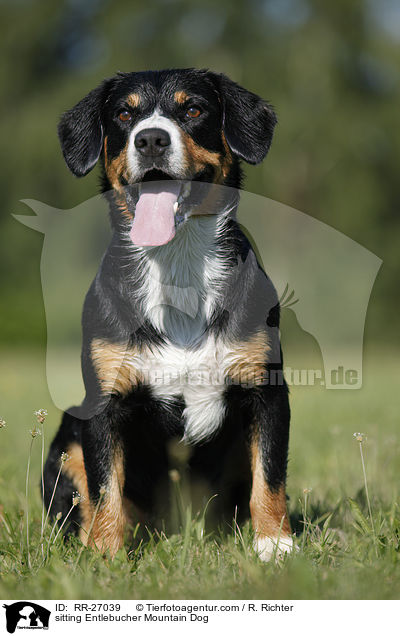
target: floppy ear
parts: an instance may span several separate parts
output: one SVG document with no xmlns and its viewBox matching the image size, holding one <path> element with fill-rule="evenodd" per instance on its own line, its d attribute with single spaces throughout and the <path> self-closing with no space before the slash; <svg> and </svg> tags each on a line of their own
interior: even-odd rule
<svg viewBox="0 0 400 636">
<path fill-rule="evenodd" d="M 98 161 L 102 149 L 103 141 L 102 107 L 108 91 L 110 80 L 106 80 L 98 87 L 93 90 L 71 109 L 63 114 L 58 125 L 58 134 L 64 158 L 69 168 L 75 176 L 82 177 L 89 173 Z"/>
<path fill-rule="evenodd" d="M 224 110 L 223 129 L 228 145 L 235 154 L 250 164 L 259 164 L 265 157 L 271 144 L 273 133 L 277 118 L 271 106 L 261 98 L 255 94 L 246 90 L 222 74 L 213 74 L 218 81 L 220 95 Z"/>
</svg>

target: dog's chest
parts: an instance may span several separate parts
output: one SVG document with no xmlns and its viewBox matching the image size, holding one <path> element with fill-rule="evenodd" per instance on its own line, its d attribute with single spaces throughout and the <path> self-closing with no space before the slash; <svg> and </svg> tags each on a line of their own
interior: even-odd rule
<svg viewBox="0 0 400 636">
<path fill-rule="evenodd" d="M 213 337 L 205 335 L 210 318 L 217 304 L 223 304 L 223 287 L 228 273 L 225 261 L 218 253 L 216 242 L 218 233 L 223 221 L 215 217 L 193 218 L 178 231 L 176 237 L 168 244 L 144 253 L 143 266 L 143 282 L 141 290 L 141 304 L 146 318 L 163 337 L 164 345 L 146 348 L 140 353 L 139 366 L 147 384 L 152 388 L 153 396 L 166 402 L 182 397 L 184 404 L 185 439 L 192 442 L 204 440 L 217 430 L 223 418 L 225 409 L 224 402 L 223 345 Z"/>
<path fill-rule="evenodd" d="M 145 383 L 150 387 L 155 398 L 164 401 L 167 406 L 172 399 L 181 398 L 184 402 L 184 410 L 183 415 L 185 427 L 185 439 L 190 442 L 195 443 L 210 437 L 219 427 L 223 419 L 225 411 L 225 403 L 224 399 L 226 356 L 225 347 L 223 343 L 210 336 L 194 348 L 188 348 L 169 343 L 155 349 L 146 349 L 136 359 L 135 364 L 139 364 Z"/>
<path fill-rule="evenodd" d="M 226 262 L 219 252 L 217 246 L 217 236 L 224 221 L 215 217 L 192 218 L 184 226 L 179 229 L 174 239 L 169 244 L 141 252 L 140 262 L 141 280 L 139 299 L 144 315 L 157 331 L 166 336 L 169 342 L 186 347 L 192 345 L 200 339 L 218 301 L 222 302 L 224 282 L 228 274 Z"/>
</svg>

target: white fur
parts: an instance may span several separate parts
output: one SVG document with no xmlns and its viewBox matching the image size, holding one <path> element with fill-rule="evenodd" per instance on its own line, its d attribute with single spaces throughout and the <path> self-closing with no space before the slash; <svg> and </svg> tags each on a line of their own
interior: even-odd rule
<svg viewBox="0 0 400 636">
<path fill-rule="evenodd" d="M 224 392 L 226 387 L 225 380 L 234 355 L 234 345 L 229 340 L 209 334 L 193 346 L 182 346 L 170 342 L 145 348 L 131 355 L 128 350 L 124 363 L 132 367 L 134 378 L 139 368 L 144 380 L 152 389 L 153 395 L 164 402 L 167 407 L 171 400 L 182 397 L 185 404 L 183 414 L 185 421 L 184 440 L 194 444 L 204 441 L 217 432 L 223 420 L 225 413 Z"/>
<path fill-rule="evenodd" d="M 267 562 L 271 560 L 275 554 L 276 558 L 281 558 L 286 553 L 292 552 L 294 548 L 293 540 L 291 536 L 286 535 L 278 537 L 279 536 L 271 537 L 265 537 L 259 536 L 254 539 L 254 548 L 260 559 Z"/>
<path fill-rule="evenodd" d="M 151 116 L 140 121 L 131 131 L 128 143 L 127 162 L 129 173 L 135 176 L 135 180 L 140 179 L 149 168 L 143 169 L 140 160 L 140 154 L 135 146 L 135 136 L 142 130 L 149 128 L 159 128 L 164 130 L 169 133 L 171 140 L 171 145 L 168 149 L 169 165 L 169 171 L 173 174 L 176 179 L 185 178 L 186 164 L 184 150 L 179 126 L 168 118 L 161 115 L 156 109 Z"/>
<path fill-rule="evenodd" d="M 185 404 L 183 415 L 185 419 L 185 427 L 184 438 L 187 442 L 196 443 L 204 440 L 211 436 L 219 427 L 223 420 L 225 409 L 223 398 L 224 386 L 224 379 L 221 371 L 223 355 L 217 353 L 215 339 L 210 337 L 195 348 L 188 348 L 168 343 L 158 347 L 147 348 L 135 356 L 132 364 L 139 367 L 144 376 L 145 382 L 151 386 L 154 396 L 165 401 L 167 406 L 170 400 L 179 397 L 183 397 Z"/>
<path fill-rule="evenodd" d="M 166 335 L 166 343 L 160 346 L 147 348 L 132 361 L 133 366 L 141 369 L 155 396 L 166 402 L 179 396 L 184 398 L 185 440 L 194 443 L 205 440 L 218 430 L 224 416 L 224 371 L 229 361 L 229 347 L 212 336 L 204 336 L 205 327 L 221 295 L 227 271 L 223 256 L 218 253 L 216 242 L 225 222 L 225 217 L 211 216 L 192 217 L 180 226 L 174 239 L 165 245 L 157 247 L 132 247 L 134 257 L 140 265 L 141 286 L 139 296 L 144 314 L 157 330 Z"/>
<path fill-rule="evenodd" d="M 179 227 L 173 240 L 166 244 L 158 247 L 132 247 L 136 254 L 140 265 L 142 283 L 140 292 L 140 299 L 144 313 L 156 329 L 166 334 L 172 343 L 188 346 L 192 345 L 201 338 L 206 324 L 220 298 L 227 273 L 227 269 L 224 259 L 218 252 L 216 243 L 219 233 L 222 232 L 226 217 L 210 216 L 191 217 Z"/>
</svg>

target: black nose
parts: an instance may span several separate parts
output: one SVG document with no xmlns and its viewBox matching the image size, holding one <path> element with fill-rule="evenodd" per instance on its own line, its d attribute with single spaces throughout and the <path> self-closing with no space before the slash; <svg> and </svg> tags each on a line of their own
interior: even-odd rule
<svg viewBox="0 0 400 636">
<path fill-rule="evenodd" d="M 147 128 L 138 132 L 135 138 L 135 146 L 140 153 L 145 156 L 157 156 L 162 155 L 171 143 L 171 138 L 167 131 L 159 128 Z"/>
</svg>

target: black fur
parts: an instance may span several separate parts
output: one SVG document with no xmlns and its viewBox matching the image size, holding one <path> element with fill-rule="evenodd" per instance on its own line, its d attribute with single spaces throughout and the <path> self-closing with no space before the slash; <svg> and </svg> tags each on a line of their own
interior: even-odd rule
<svg viewBox="0 0 400 636">
<path fill-rule="evenodd" d="M 84 176 L 92 170 L 100 156 L 103 143 L 103 126 L 101 109 L 108 92 L 109 82 L 106 81 L 87 95 L 72 109 L 64 114 L 58 126 L 58 132 L 64 158 L 70 170 L 78 177 Z"/>
<path fill-rule="evenodd" d="M 221 73 L 214 76 L 223 103 L 223 127 L 226 139 L 232 151 L 240 158 L 251 164 L 258 164 L 264 159 L 271 145 L 274 128 L 277 122 L 276 115 L 269 104 L 258 96 L 240 86 Z"/>
</svg>

